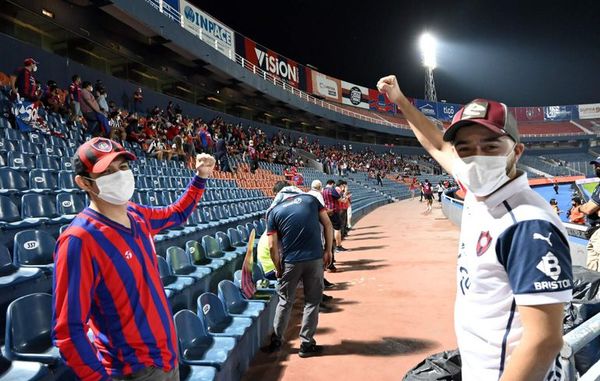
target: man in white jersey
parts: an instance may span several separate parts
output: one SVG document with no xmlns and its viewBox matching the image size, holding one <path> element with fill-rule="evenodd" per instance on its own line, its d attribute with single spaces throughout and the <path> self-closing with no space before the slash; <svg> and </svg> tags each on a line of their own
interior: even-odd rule
<svg viewBox="0 0 600 381">
<path fill-rule="evenodd" d="M 416 109 L 402 93 L 394 76 L 387 76 L 379 81 L 378 88 L 397 104 L 421 144 L 433 157 L 467 189 L 463 212 L 457 267 L 457 295 L 455 307 L 455 328 L 462 361 L 462 379 L 466 381 L 522 381 L 560 380 L 562 371 L 556 358 L 562 345 L 563 304 L 571 300 L 572 276 L 570 253 L 566 230 L 549 205 L 529 187 L 526 175 L 515 168 L 524 148 L 520 141 L 516 122 L 504 104 L 493 101 L 477 99 L 468 104 L 459 111 L 446 131 L 442 132 L 426 117 Z"/>
</svg>

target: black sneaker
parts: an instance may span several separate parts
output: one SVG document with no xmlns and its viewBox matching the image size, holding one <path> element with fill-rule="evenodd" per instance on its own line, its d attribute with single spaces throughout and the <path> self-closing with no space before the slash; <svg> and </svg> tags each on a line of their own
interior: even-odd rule
<svg viewBox="0 0 600 381">
<path fill-rule="evenodd" d="M 338 246 L 337 245 L 336 250 L 341 252 L 348 251 L 348 249 L 347 249 L 342 246 Z"/>
<path fill-rule="evenodd" d="M 323 347 L 315 344 L 302 344 L 298 353 L 299 357 L 304 358 L 308 357 L 317 356 L 321 354 L 323 350 Z"/>
<path fill-rule="evenodd" d="M 332 273 L 337 272 L 337 269 L 335 265 L 332 264 L 327 267 L 327 272 L 331 272 Z"/>
<path fill-rule="evenodd" d="M 330 282 L 326 279 L 324 279 L 324 287 L 327 289 L 334 287 L 335 285 L 334 283 Z"/>
<path fill-rule="evenodd" d="M 276 335 L 273 333 L 271 337 L 271 341 L 270 344 L 262 348 L 262 351 L 268 353 L 272 353 L 277 351 L 281 349 L 282 343 L 281 339 Z"/>
<path fill-rule="evenodd" d="M 325 302 L 333 300 L 333 297 L 329 295 L 323 294 L 322 297 L 322 301 Z"/>
</svg>

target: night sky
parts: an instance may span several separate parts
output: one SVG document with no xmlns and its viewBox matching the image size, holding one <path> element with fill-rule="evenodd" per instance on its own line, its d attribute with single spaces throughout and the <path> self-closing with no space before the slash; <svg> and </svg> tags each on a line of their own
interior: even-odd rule
<svg viewBox="0 0 600 381">
<path fill-rule="evenodd" d="M 426 1 L 335 1 L 331 0 L 245 1 L 196 1 L 198 6 L 234 29 L 263 45 L 300 63 L 313 65 L 325 74 L 372 88 L 380 76 L 390 73 L 396 74 L 405 95 L 423 99 L 424 70 L 421 66 L 417 40 L 423 31 L 428 30 L 438 38 L 438 67 L 434 73 L 439 100 L 462 103 L 477 97 L 498 99 L 512 106 L 600 103 L 600 2 L 594 1 Z"/>
</svg>

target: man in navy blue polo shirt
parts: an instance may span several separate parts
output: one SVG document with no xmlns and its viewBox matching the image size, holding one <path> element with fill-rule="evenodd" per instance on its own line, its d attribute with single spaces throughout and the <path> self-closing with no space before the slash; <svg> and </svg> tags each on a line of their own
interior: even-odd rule
<svg viewBox="0 0 600 381">
<path fill-rule="evenodd" d="M 279 349 L 284 334 L 287 327 L 294 302 L 297 285 L 302 279 L 305 299 L 302 326 L 300 332 L 301 345 L 299 357 L 309 357 L 319 354 L 323 349 L 315 343 L 314 337 L 318 322 L 319 305 L 322 299 L 324 268 L 330 264 L 332 257 L 332 226 L 324 206 L 312 195 L 300 192 L 283 180 L 274 185 L 273 191 L 278 194 L 274 203 L 267 213 L 267 230 L 271 258 L 275 266 L 276 275 L 279 280 L 278 290 L 279 300 L 274 321 L 274 332 L 269 349 L 273 351 Z M 325 237 L 325 250 L 322 245 L 320 224 L 324 226 Z"/>
</svg>

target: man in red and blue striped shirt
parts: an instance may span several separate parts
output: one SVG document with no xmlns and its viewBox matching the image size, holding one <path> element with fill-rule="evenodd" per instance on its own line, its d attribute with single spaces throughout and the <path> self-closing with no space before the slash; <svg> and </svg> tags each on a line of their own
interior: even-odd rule
<svg viewBox="0 0 600 381">
<path fill-rule="evenodd" d="M 76 217 L 66 231 L 59 237 L 55 251 L 55 264 L 53 302 L 53 341 L 67 364 L 82 381 L 151 379 L 170 381 L 179 380 L 177 342 L 171 311 L 159 274 L 153 236 L 162 230 L 182 224 L 194 210 L 203 194 L 207 177 L 212 173 L 215 161 L 210 155 L 198 155 L 196 174 L 178 201 L 166 207 L 153 208 L 135 204 L 129 201 L 134 191 L 134 180 L 128 162 L 136 157 L 115 142 L 104 138 L 95 138 L 80 146 L 73 159 L 77 185 L 88 193 L 91 201 L 89 206 Z M 88 340 L 88 326 L 94 334 L 94 343 Z"/>
</svg>

